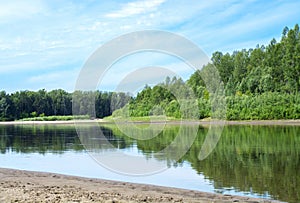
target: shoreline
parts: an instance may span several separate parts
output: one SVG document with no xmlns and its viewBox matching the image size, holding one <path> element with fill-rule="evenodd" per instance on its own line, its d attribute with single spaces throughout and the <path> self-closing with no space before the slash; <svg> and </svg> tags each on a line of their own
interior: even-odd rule
<svg viewBox="0 0 300 203">
<path fill-rule="evenodd" d="M 12 169 L 0 168 L 0 202 L 37 202 L 121 202 L 200 202 L 252 202 L 278 202 L 280 201 L 273 200 L 240 196 L 232 195 L 224 195 L 215 193 L 211 193 L 167 187 L 116 181 L 72 176 L 43 172 L 36 172 Z"/>
<path fill-rule="evenodd" d="M 198 120 L 194 121 L 186 120 L 179 121 L 181 120 L 172 120 L 168 121 L 155 121 L 151 122 L 147 121 L 119 121 L 118 123 L 124 124 L 128 123 L 141 124 L 147 124 L 151 123 L 158 124 L 185 124 L 212 125 L 281 125 L 300 126 L 300 120 L 249 120 L 233 121 L 229 121 L 207 120 Z M 1 120 L 0 125 L 41 125 L 56 124 L 60 125 L 73 124 L 73 125 L 78 124 L 96 124 L 94 123 L 103 124 L 113 124 L 116 122 L 108 120 L 110 121 L 108 121 L 103 119 L 96 119 L 94 120 L 82 120 L 50 121 L 2 121 Z"/>
</svg>

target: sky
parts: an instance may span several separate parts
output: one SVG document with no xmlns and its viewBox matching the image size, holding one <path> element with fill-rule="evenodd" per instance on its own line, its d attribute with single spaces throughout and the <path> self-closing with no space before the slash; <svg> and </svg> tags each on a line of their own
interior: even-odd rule
<svg viewBox="0 0 300 203">
<path fill-rule="evenodd" d="M 274 38 L 280 40 L 282 31 L 285 26 L 293 28 L 295 24 L 300 22 L 300 0 L 294 0 L 209 0 L 163 0 L 121 1 L 87 0 L 83 1 L 75 0 L 9 0 L 0 0 L 0 91 L 4 90 L 9 93 L 22 90 L 32 90 L 45 89 L 49 91 L 55 89 L 64 89 L 70 92 L 74 91 L 75 85 L 80 71 L 90 56 L 100 47 L 114 38 L 130 32 L 145 30 L 160 30 L 175 33 L 190 40 L 203 50 L 209 58 L 214 51 L 230 52 L 246 48 L 255 48 L 257 44 L 266 45 Z M 178 70 L 178 74 L 187 77 L 191 72 L 183 73 L 186 69 L 180 68 L 181 64 L 175 59 L 156 53 L 142 53 L 134 58 L 130 57 L 121 60 L 112 68 L 108 71 L 103 80 L 99 84 L 98 89 L 105 91 L 115 90 L 117 84 L 127 75 L 139 67 L 150 66 L 165 66 Z"/>
</svg>

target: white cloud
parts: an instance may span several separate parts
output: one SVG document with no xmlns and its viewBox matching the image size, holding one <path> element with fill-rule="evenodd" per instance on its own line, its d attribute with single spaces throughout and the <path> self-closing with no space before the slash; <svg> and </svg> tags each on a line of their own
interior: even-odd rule
<svg viewBox="0 0 300 203">
<path fill-rule="evenodd" d="M 258 43 L 269 41 L 273 37 L 280 36 L 282 30 L 285 25 L 292 26 L 300 20 L 299 11 L 300 1 L 296 0 L 284 1 L 280 0 L 268 1 L 248 0 L 242 1 L 234 0 L 190 1 L 174 0 L 170 1 L 164 0 L 131 1 L 122 3 L 111 1 L 104 2 L 92 1 L 86 2 L 64 1 L 18 0 L 6 1 L 0 0 L 0 74 L 20 75 L 27 77 L 28 87 L 38 83 L 44 84 L 42 78 L 46 78 L 46 72 L 53 78 L 58 71 L 69 69 L 75 69 L 81 67 L 92 52 L 104 43 L 122 34 L 143 29 L 160 29 L 178 33 L 191 40 L 206 50 L 209 54 L 217 50 L 226 50 L 239 49 L 250 46 L 254 47 Z M 119 78 L 123 71 L 118 69 L 112 77 Z M 38 81 L 37 75 L 43 75 Z M 65 83 L 61 82 L 62 88 Z M 51 83 L 49 80 L 49 88 Z"/>
<path fill-rule="evenodd" d="M 229 51 L 238 50 L 244 48 L 253 48 L 258 44 L 267 44 L 273 37 L 278 38 L 281 34 L 281 30 L 292 22 L 292 26 L 297 23 L 296 16 L 300 17 L 296 8 L 300 6 L 300 1 L 277 1 L 265 2 L 249 0 L 250 1 L 241 1 L 237 2 L 233 1 L 218 5 L 213 9 L 208 10 L 205 15 L 197 15 L 201 16 L 201 20 L 192 20 L 188 23 L 178 29 L 178 32 L 191 39 L 204 49 L 210 54 L 215 51 Z M 195 15 L 193 18 L 197 18 Z"/>
<path fill-rule="evenodd" d="M 119 10 L 111 13 L 106 14 L 106 17 L 113 18 L 122 18 L 129 17 L 135 15 L 142 14 L 151 11 L 156 10 L 158 6 L 160 6 L 166 0 L 146 0 L 144 1 L 140 1 L 130 2 L 122 6 L 123 7 Z"/>
<path fill-rule="evenodd" d="M 0 1 L 1 6 L 0 7 L 0 21 L 10 20 L 14 19 L 27 18 L 32 15 L 37 14 L 42 12 L 45 8 L 42 2 L 38 0 L 26 0 L 28 1 L 20 0 L 12 0 L 10 1 Z"/>
</svg>

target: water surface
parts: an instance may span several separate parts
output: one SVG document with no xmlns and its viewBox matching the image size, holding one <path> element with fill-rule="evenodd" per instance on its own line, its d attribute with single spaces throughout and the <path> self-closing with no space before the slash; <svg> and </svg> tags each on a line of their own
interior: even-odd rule
<svg viewBox="0 0 300 203">
<path fill-rule="evenodd" d="M 107 179 L 140 183 L 144 183 L 198 190 L 208 192 L 213 192 L 274 199 L 291 202 L 300 202 L 300 126 L 225 126 L 221 137 L 216 147 L 210 155 L 201 162 L 198 158 L 199 152 L 208 131 L 208 127 L 198 126 L 198 134 L 191 147 L 185 155 L 178 160 L 174 160 L 173 156 L 178 150 L 174 149 L 174 154 L 169 156 L 156 156 L 157 152 L 169 145 L 175 138 L 179 130 L 179 125 L 166 126 L 164 130 L 156 136 L 148 140 L 137 140 L 126 136 L 130 134 L 145 136 L 153 134 L 153 130 L 148 130 L 142 127 L 140 131 L 136 129 L 127 129 L 125 134 L 116 125 L 105 125 L 101 127 L 103 134 L 114 147 L 121 151 L 147 159 L 151 157 L 165 164 L 168 169 L 160 173 L 149 176 L 132 177 L 114 173 L 97 164 L 88 154 L 77 135 L 75 127 L 71 125 L 9 125 L 0 127 L 0 167 L 60 173 L 64 174 Z M 184 131 L 188 138 L 191 126 L 184 126 Z M 101 151 L 108 153 L 110 149 L 106 147 L 101 147 Z M 182 146 L 186 145 L 187 140 L 181 139 Z M 98 148 L 97 141 L 90 141 Z M 82 129 L 89 129 L 89 126 L 82 126 Z"/>
</svg>

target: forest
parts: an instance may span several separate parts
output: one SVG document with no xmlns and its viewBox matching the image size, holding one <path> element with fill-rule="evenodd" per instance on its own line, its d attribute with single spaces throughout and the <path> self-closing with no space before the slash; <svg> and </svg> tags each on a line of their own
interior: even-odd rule
<svg viewBox="0 0 300 203">
<path fill-rule="evenodd" d="M 32 91 L 21 91 L 9 94 L 4 91 L 0 91 L 0 121 L 21 119 L 30 117 L 60 115 L 72 115 L 72 105 L 77 107 L 81 115 L 89 114 L 91 107 L 91 99 L 95 101 L 95 115 L 89 115 L 101 118 L 111 115 L 115 117 L 125 116 L 140 117 L 164 114 L 169 117 L 178 118 L 185 118 L 185 113 L 181 111 L 182 105 L 179 101 L 193 94 L 196 98 L 195 103 L 183 103 L 187 106 L 194 106 L 198 110 L 191 109 L 191 113 L 196 112 L 196 118 L 200 119 L 212 117 L 212 103 L 221 100 L 226 102 L 224 112 L 227 120 L 251 120 L 290 119 L 300 119 L 300 38 L 299 25 L 295 24 L 294 29 L 284 28 L 279 43 L 274 39 L 267 45 L 258 45 L 254 48 L 237 51 L 231 53 L 213 52 L 211 62 L 193 73 L 187 81 L 175 77 L 171 78 L 167 77 L 164 82 L 153 87 L 147 86 L 133 98 L 126 93 L 106 92 L 97 91 L 89 92 L 77 91 L 70 93 L 60 89 L 47 92 L 43 89 L 36 92 Z M 215 66 L 223 83 L 225 92 L 222 98 L 213 97 L 209 92 L 201 76 L 209 70 L 211 66 Z M 72 96 L 78 98 L 73 104 Z"/>
<path fill-rule="evenodd" d="M 113 113 L 113 116 L 122 116 L 127 110 L 130 116 L 141 117 L 151 115 L 159 115 L 163 113 L 170 117 L 181 118 L 185 117 L 180 109 L 179 100 L 188 97 L 190 94 L 189 89 L 192 89 L 197 101 L 199 119 L 211 117 L 212 96 L 207 89 L 204 80 L 200 77 L 206 74 L 213 64 L 217 69 L 224 85 L 225 97 L 218 100 L 225 100 L 226 104 L 223 108 L 226 108 L 225 118 L 228 120 L 251 120 L 290 119 L 300 119 L 300 98 L 299 94 L 300 88 L 300 35 L 298 23 L 293 29 L 284 28 L 280 42 L 273 39 L 267 46 L 259 45 L 252 49 L 237 51 L 230 53 L 215 52 L 212 56 L 211 63 L 198 70 L 185 82 L 179 78 L 167 78 L 166 81 L 153 87 L 146 86 L 126 107 Z"/>
<path fill-rule="evenodd" d="M 53 116 L 64 116 L 73 115 L 72 108 L 72 104 L 76 108 L 78 108 L 78 114 L 82 115 L 86 115 L 90 118 L 94 117 L 101 118 L 111 115 L 113 111 L 122 107 L 129 101 L 131 97 L 124 93 L 103 92 L 97 91 L 90 91 L 86 92 L 82 91 L 76 91 L 72 93 L 69 93 L 61 89 L 49 91 L 49 92 L 43 89 L 38 91 L 19 91 L 14 93 L 8 94 L 4 91 L 0 91 L 0 121 L 8 121 L 29 118 Z M 90 115 L 93 102 L 94 100 L 95 115 Z M 76 102 L 72 99 L 76 96 Z"/>
</svg>

